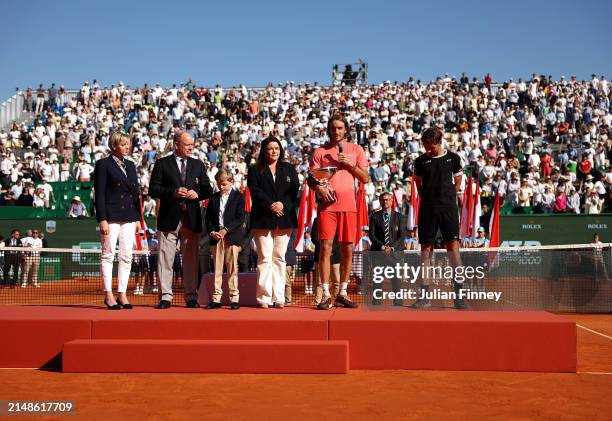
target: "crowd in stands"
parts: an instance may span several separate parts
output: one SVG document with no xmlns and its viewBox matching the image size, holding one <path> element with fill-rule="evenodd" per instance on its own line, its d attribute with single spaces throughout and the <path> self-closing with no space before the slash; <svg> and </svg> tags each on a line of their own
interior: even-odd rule
<svg viewBox="0 0 612 421">
<path fill-rule="evenodd" d="M 459 153 L 468 174 L 479 184 L 484 214 L 490 211 L 493 196 L 502 195 L 507 212 L 538 213 L 595 213 L 612 212 L 612 183 L 610 126 L 612 121 L 610 85 L 604 75 L 592 75 L 591 81 L 533 75 L 530 79 L 508 80 L 497 84 L 488 73 L 483 79 L 469 78 L 465 73 L 458 78 L 445 75 L 427 83 L 409 78 L 407 82 L 360 86 L 326 87 L 313 83 L 297 84 L 290 82 L 260 89 L 234 88 L 199 88 L 191 81 L 164 89 L 160 85 L 132 88 L 122 83 L 102 87 L 96 80 L 85 82 L 76 96 L 71 96 L 63 86 L 29 88 L 24 92 L 26 109 L 36 114 L 33 123 L 14 124 L 8 131 L 0 130 L 0 207 L 13 205 L 50 207 L 55 199 L 51 183 L 59 181 L 91 182 L 94 162 L 107 154 L 109 133 L 119 129 L 130 135 L 134 146 L 132 156 L 143 192 L 143 205 L 146 216 L 155 216 L 155 202 L 147 194 L 152 167 L 156 159 L 172 152 L 171 138 L 176 128 L 188 130 L 196 141 L 195 155 L 206 164 L 210 181 L 221 167 L 232 172 L 236 189 L 245 189 L 247 168 L 256 160 L 261 140 L 270 135 L 278 137 L 284 146 L 286 157 L 295 167 L 304 183 L 311 151 L 326 141 L 326 122 L 335 111 L 344 112 L 352 126 L 351 139 L 364 147 L 370 166 L 371 183 L 365 186 L 369 210 L 379 209 L 378 194 L 386 190 L 394 193 L 400 213 L 408 213 L 414 159 L 423 152 L 419 136 L 426 127 L 437 126 L 444 129 L 444 146 Z M 74 217 L 89 216 L 78 204 L 72 203 L 66 213 Z"/>
</svg>

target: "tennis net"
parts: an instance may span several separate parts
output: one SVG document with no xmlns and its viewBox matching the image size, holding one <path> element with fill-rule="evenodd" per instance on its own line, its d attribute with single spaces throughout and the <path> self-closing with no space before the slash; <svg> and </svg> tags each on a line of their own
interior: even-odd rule
<svg viewBox="0 0 612 421">
<path fill-rule="evenodd" d="M 461 286 L 470 310 L 543 310 L 565 312 L 607 313 L 612 311 L 612 244 L 469 249 L 462 250 L 455 255 L 444 250 L 435 250 L 427 263 L 419 251 L 402 252 L 388 255 L 382 252 L 355 252 L 353 258 L 353 268 L 348 291 L 350 298 L 369 309 L 407 310 L 421 294 L 421 285 L 427 281 L 428 290 L 438 294 L 431 301 L 431 308 L 440 310 L 453 308 L 452 292 L 457 292 L 457 284 Z M 100 249 L 29 249 L 5 247 L 0 249 L 0 304 L 51 305 L 100 305 L 104 293 L 100 273 Z M 160 290 L 156 253 L 135 251 L 128 288 L 129 300 L 136 305 L 154 305 L 158 302 Z M 291 304 L 308 306 L 316 303 L 320 296 L 319 279 L 316 262 L 312 254 L 298 253 L 296 264 L 287 272 L 291 283 Z M 183 299 L 182 262 L 177 252 L 173 274 L 174 303 L 181 305 Z M 332 265 L 331 292 L 338 287 L 338 265 Z M 247 269 L 254 272 L 256 263 L 252 258 Z M 116 285 L 117 262 L 114 263 L 114 289 Z M 208 259 L 208 267 L 213 267 L 209 256 L 201 256 L 201 260 Z M 200 279 L 206 278 L 202 269 Z"/>
</svg>

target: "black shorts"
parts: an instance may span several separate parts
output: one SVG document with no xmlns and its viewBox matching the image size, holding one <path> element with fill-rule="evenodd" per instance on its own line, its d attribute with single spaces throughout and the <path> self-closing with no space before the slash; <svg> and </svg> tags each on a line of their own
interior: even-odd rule
<svg viewBox="0 0 612 421">
<path fill-rule="evenodd" d="M 444 242 L 455 240 L 459 240 L 459 217 L 457 209 L 449 207 L 450 208 L 432 208 L 420 209 L 418 217 L 418 235 L 420 244 L 434 244 L 439 229 Z"/>
<path fill-rule="evenodd" d="M 301 265 L 301 273 L 304 274 L 312 272 L 314 269 L 315 260 L 314 255 L 310 254 L 307 254 L 302 256 Z"/>
<path fill-rule="evenodd" d="M 143 255 L 135 255 L 133 258 L 131 272 L 136 273 L 148 272 L 148 261 L 147 256 Z"/>
<path fill-rule="evenodd" d="M 151 272 L 155 272 L 157 270 L 158 260 L 158 254 L 156 253 L 148 256 L 148 260 L 149 268 Z"/>
</svg>

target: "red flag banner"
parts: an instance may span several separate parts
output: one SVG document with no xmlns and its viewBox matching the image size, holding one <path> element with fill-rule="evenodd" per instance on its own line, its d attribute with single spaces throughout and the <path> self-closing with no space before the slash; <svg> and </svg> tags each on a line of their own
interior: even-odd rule
<svg viewBox="0 0 612 421">
<path fill-rule="evenodd" d="M 490 247 L 500 247 L 500 213 L 501 199 L 500 195 L 496 195 L 495 200 L 494 198 L 493 208 L 490 220 L 489 229 L 489 241 Z"/>
<path fill-rule="evenodd" d="M 304 184 L 302 191 L 302 195 L 300 201 L 298 216 L 298 226 L 296 234 L 296 239 L 293 245 L 294 248 L 299 251 L 303 251 L 303 240 L 305 228 L 307 224 L 307 217 L 308 213 L 312 213 L 312 211 L 309 212 L 308 200 L 309 192 L 309 188 L 307 184 Z"/>
<path fill-rule="evenodd" d="M 368 211 L 366 199 L 365 189 L 363 183 L 359 183 L 359 186 L 357 194 L 357 211 L 356 244 L 360 244 L 362 237 L 362 231 L 363 227 L 369 225 Z"/>
<path fill-rule="evenodd" d="M 416 226 L 418 226 L 418 217 L 420 201 L 420 197 L 418 196 L 418 192 L 415 181 L 414 175 L 411 179 L 410 207 L 409 212 L 409 228 L 411 229 Z"/>
<path fill-rule="evenodd" d="M 396 212 L 399 212 L 399 206 L 396 194 L 394 193 L 392 193 L 392 210 Z"/>
<path fill-rule="evenodd" d="M 312 227 L 313 222 L 316 217 L 317 211 L 317 207 L 315 190 L 308 188 L 308 198 L 307 207 L 306 220 L 305 227 Z"/>
<path fill-rule="evenodd" d="M 475 194 L 474 194 L 471 224 L 471 230 L 470 234 L 473 239 L 477 237 L 477 231 L 480 226 L 481 212 L 480 188 L 478 182 L 476 182 Z"/>
<path fill-rule="evenodd" d="M 489 247 L 499 247 L 501 242 L 500 239 L 500 217 L 501 197 L 498 193 L 494 199 L 493 207 L 490 219 L 489 226 Z M 498 266 L 499 262 L 497 258 L 497 252 L 493 251 L 488 253 L 488 261 L 491 268 Z"/>
<path fill-rule="evenodd" d="M 245 212 L 250 213 L 251 211 L 251 204 L 252 206 L 251 200 L 251 196 L 250 191 L 248 187 L 246 187 L 245 194 Z"/>
<path fill-rule="evenodd" d="M 466 237 L 470 237 L 471 231 L 470 229 L 472 221 L 473 199 L 473 194 L 472 187 L 473 181 L 472 176 L 468 177 L 464 191 L 462 202 L 462 206 L 460 224 L 460 238 L 462 242 Z"/>
</svg>

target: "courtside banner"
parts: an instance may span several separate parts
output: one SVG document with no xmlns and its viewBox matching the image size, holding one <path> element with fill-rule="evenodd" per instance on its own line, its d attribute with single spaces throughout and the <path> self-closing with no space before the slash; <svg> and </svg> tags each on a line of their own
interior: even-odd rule
<svg viewBox="0 0 612 421">
<path fill-rule="evenodd" d="M 612 248 L 610 244 L 586 245 L 467 249 L 455 253 L 437 249 L 432 252 L 413 251 L 405 252 L 374 252 L 366 251 L 355 263 L 362 266 L 354 268 L 360 276 L 363 307 L 372 310 L 402 311 L 455 309 L 462 310 L 508 310 L 513 311 L 538 310 L 606 313 L 612 311 Z"/>
</svg>

